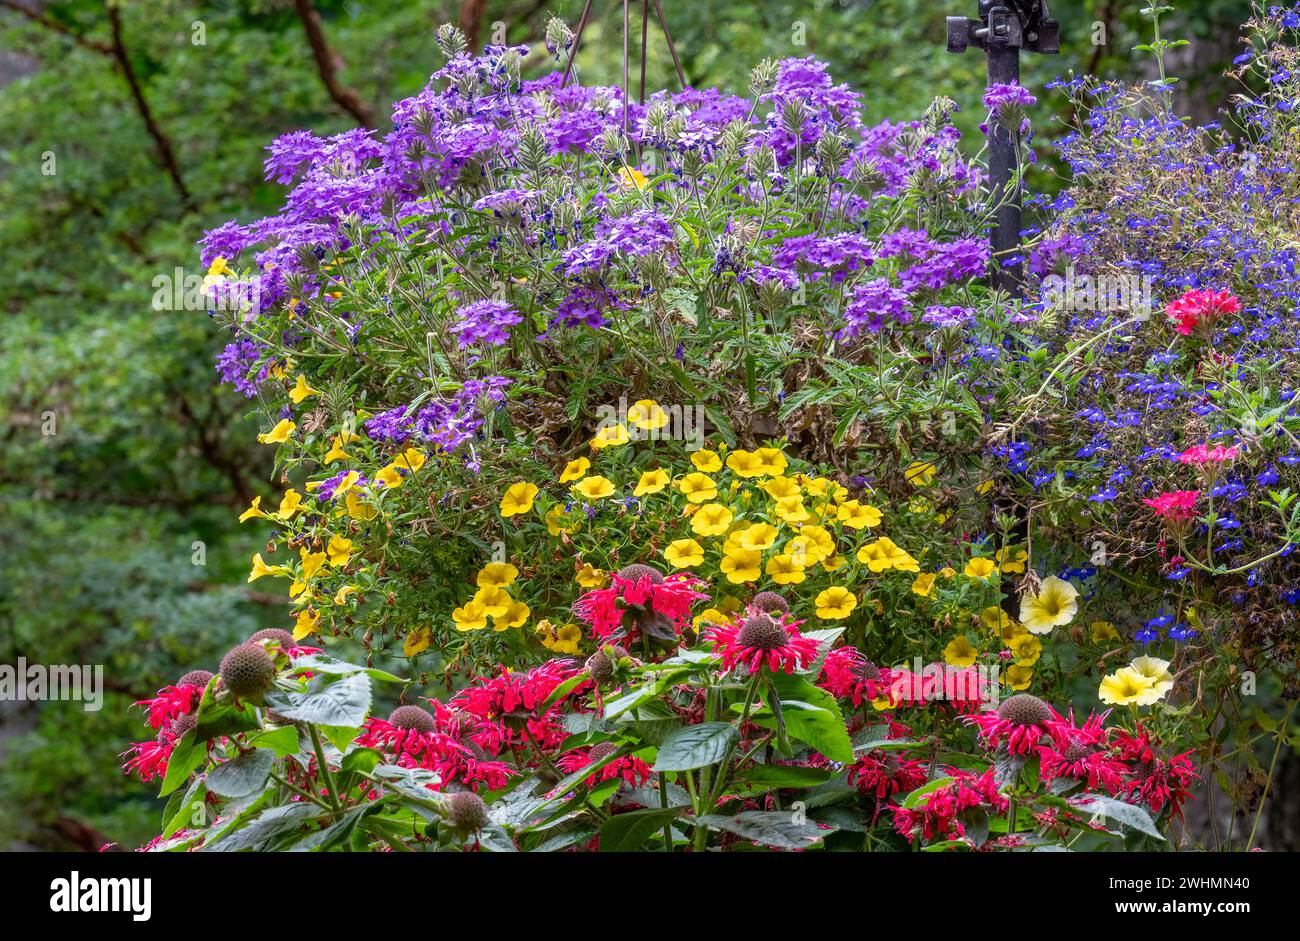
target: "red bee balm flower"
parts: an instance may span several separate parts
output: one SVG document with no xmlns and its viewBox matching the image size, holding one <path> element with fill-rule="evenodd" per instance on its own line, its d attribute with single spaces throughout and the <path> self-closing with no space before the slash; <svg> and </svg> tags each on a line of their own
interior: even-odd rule
<svg viewBox="0 0 1300 941">
<path fill-rule="evenodd" d="M 595 634 L 604 641 L 636 642 L 642 635 L 666 643 L 676 643 L 681 630 L 687 625 L 692 603 L 708 597 L 694 589 L 701 581 L 686 573 L 665 576 L 652 566 L 633 564 L 612 575 L 610 586 L 586 592 L 572 607 L 576 615 L 591 626 Z"/>
<path fill-rule="evenodd" d="M 1240 303 L 1229 291 L 1189 290 L 1169 305 L 1166 312 L 1177 332 L 1185 336 L 1191 335 L 1197 328 L 1211 329 L 1221 315 L 1236 313 L 1240 310 Z"/>
<path fill-rule="evenodd" d="M 1007 809 L 1009 802 L 999 794 L 994 775 L 994 769 L 990 767 L 980 776 L 953 768 L 950 773 L 956 780 L 928 794 L 922 803 L 913 809 L 895 808 L 895 830 L 902 836 L 912 838 L 918 830 L 922 838 L 928 842 L 936 837 L 948 838 L 953 834 L 965 836 L 965 827 L 960 818 L 967 811 L 983 806 L 993 813 L 999 813 Z"/>
<path fill-rule="evenodd" d="M 594 787 L 597 783 L 618 778 L 633 787 L 641 785 L 651 776 L 652 770 L 646 762 L 633 756 L 620 756 L 597 770 L 584 781 L 588 787 Z M 577 749 L 559 758 L 556 765 L 561 771 L 572 773 L 597 763 L 610 755 L 617 748 L 613 743 L 603 742 L 592 746 L 588 749 Z"/>
<path fill-rule="evenodd" d="M 1033 752 L 1040 738 L 1048 732 L 1052 721 L 1060 721 L 1060 716 L 1046 703 L 1037 697 L 1027 694 L 1016 694 L 1003 701 L 996 711 L 984 712 L 965 717 L 967 722 L 978 727 L 987 747 L 994 748 L 1005 741 L 1011 754 L 1027 755 Z"/>
<path fill-rule="evenodd" d="M 730 670 L 739 665 L 746 665 L 751 673 L 759 672 L 765 664 L 769 670 L 790 673 L 807 668 L 816 658 L 818 646 L 816 641 L 802 636 L 794 627 L 798 622 L 788 622 L 788 618 L 762 613 L 751 613 L 737 624 L 715 626 L 707 635 L 723 658 L 724 669 Z"/>
</svg>

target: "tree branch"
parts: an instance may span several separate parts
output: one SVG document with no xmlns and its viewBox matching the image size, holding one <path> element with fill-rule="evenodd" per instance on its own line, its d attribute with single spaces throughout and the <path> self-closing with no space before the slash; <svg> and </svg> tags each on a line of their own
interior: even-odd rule
<svg viewBox="0 0 1300 941">
<path fill-rule="evenodd" d="M 22 5 L 14 0 L 0 0 L 0 7 L 13 10 L 31 21 L 70 40 L 75 44 L 85 49 L 104 55 L 113 55 L 113 49 L 109 44 L 80 35 L 61 23 L 47 16 L 42 12 Z"/>
<path fill-rule="evenodd" d="M 482 22 L 486 10 L 487 0 L 462 0 L 458 22 L 459 28 L 466 38 L 470 49 L 476 52 L 480 50 L 479 35 Z"/>
<path fill-rule="evenodd" d="M 109 0 L 104 0 L 109 22 L 112 40 L 112 54 L 128 85 L 137 110 L 155 146 L 160 162 L 172 181 L 186 208 L 193 208 L 193 199 L 182 177 L 171 142 L 158 125 L 148 104 L 124 43 L 120 12 Z"/>
<path fill-rule="evenodd" d="M 355 91 L 342 83 L 338 76 L 339 58 L 329 46 L 324 34 L 320 17 L 310 0 L 295 0 L 295 8 L 302 23 L 322 80 L 331 98 L 363 127 L 372 129 L 375 125 L 372 110 Z"/>
</svg>

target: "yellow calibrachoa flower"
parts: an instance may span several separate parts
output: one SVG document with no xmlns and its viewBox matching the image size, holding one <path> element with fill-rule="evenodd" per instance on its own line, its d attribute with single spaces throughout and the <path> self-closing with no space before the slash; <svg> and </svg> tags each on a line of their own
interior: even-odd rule
<svg viewBox="0 0 1300 941">
<path fill-rule="evenodd" d="M 544 646 L 554 652 L 562 654 L 576 654 L 579 650 L 579 645 L 582 638 L 581 628 L 576 623 L 566 623 L 557 630 L 549 620 L 544 619 L 537 624 L 535 631 Z"/>
<path fill-rule="evenodd" d="M 997 550 L 995 558 L 999 568 L 1003 573 L 1016 574 L 1025 572 L 1028 555 L 1024 549 L 1013 549 L 1009 547 L 1004 547 Z"/>
<path fill-rule="evenodd" d="M 882 536 L 873 542 L 863 546 L 856 555 L 859 561 L 865 563 L 871 572 L 878 573 L 891 569 L 915 573 L 919 572 L 919 565 L 913 557 L 887 537 Z"/>
<path fill-rule="evenodd" d="M 965 566 L 963 573 L 969 577 L 979 579 L 985 579 L 996 572 L 996 565 L 992 560 L 980 557 L 974 557 L 969 560 Z"/>
<path fill-rule="evenodd" d="M 319 391 L 314 389 L 309 386 L 305 377 L 300 373 L 297 378 L 295 387 L 289 392 L 289 396 L 294 404 L 299 404 L 307 397 L 319 395 Z"/>
<path fill-rule="evenodd" d="M 395 465 L 389 464 L 380 470 L 375 476 L 375 480 L 383 485 L 386 489 L 395 489 L 401 486 L 405 480 Z"/>
<path fill-rule="evenodd" d="M 951 579 L 955 577 L 957 573 L 954 569 L 949 566 L 945 566 L 940 569 L 938 574 L 945 579 Z"/>
<path fill-rule="evenodd" d="M 340 496 L 351 492 L 360 480 L 362 475 L 357 471 L 350 471 L 343 475 L 335 487 L 331 498 L 336 499 Z M 321 481 L 307 484 L 308 490 L 314 490 L 325 481 Z"/>
<path fill-rule="evenodd" d="M 217 256 L 210 265 L 207 274 L 210 277 L 220 277 L 224 276 L 235 277 L 235 272 L 229 267 L 227 259 L 223 256 Z"/>
<path fill-rule="evenodd" d="M 281 518 L 286 519 L 290 517 L 302 507 L 302 496 L 295 490 L 291 488 L 285 492 L 280 503 L 276 515 Z"/>
<path fill-rule="evenodd" d="M 911 591 L 919 596 L 928 598 L 932 592 L 936 578 L 936 574 L 932 572 L 926 572 L 918 575 L 911 587 Z"/>
<path fill-rule="evenodd" d="M 722 469 L 722 460 L 715 451 L 707 449 L 701 449 L 692 453 L 690 459 L 695 468 L 700 472 L 709 473 L 714 473 Z"/>
<path fill-rule="evenodd" d="M 778 501 L 792 497 L 799 497 L 803 491 L 799 482 L 795 477 L 777 476 L 761 484 L 762 489 L 773 499 Z"/>
<path fill-rule="evenodd" d="M 1113 623 L 1106 621 L 1096 621 L 1091 623 L 1090 628 L 1090 639 L 1093 644 L 1100 644 L 1107 641 L 1118 641 L 1120 637 Z"/>
<path fill-rule="evenodd" d="M 713 536 L 725 534 L 733 519 L 733 515 L 729 509 L 719 503 L 711 503 L 700 506 L 691 519 L 691 530 L 699 536 Z"/>
<path fill-rule="evenodd" d="M 340 460 L 350 460 L 351 456 L 343 450 L 343 441 L 341 437 L 337 435 L 332 438 L 331 446 L 324 459 L 326 464 L 330 464 Z"/>
<path fill-rule="evenodd" d="M 487 612 L 483 605 L 476 600 L 471 600 L 461 607 L 455 608 L 452 613 L 452 617 L 458 631 L 464 632 L 484 629 L 487 625 Z"/>
<path fill-rule="evenodd" d="M 500 505 L 500 514 L 505 518 L 530 512 L 539 489 L 536 485 L 529 482 L 520 481 L 510 486 L 503 496 Z"/>
<path fill-rule="evenodd" d="M 836 571 L 844 567 L 847 563 L 843 556 L 838 553 L 822 560 L 821 564 L 824 570 L 828 572 Z"/>
<path fill-rule="evenodd" d="M 1020 665 L 1011 665 L 1002 672 L 1002 681 L 1014 691 L 1022 691 L 1030 687 L 1033 675 L 1032 667 Z"/>
<path fill-rule="evenodd" d="M 589 501 L 593 501 L 603 499 L 613 494 L 615 490 L 613 483 L 603 476 L 592 475 L 569 487 L 571 491 L 582 496 Z"/>
<path fill-rule="evenodd" d="M 251 518 L 270 518 L 268 514 L 261 510 L 261 496 L 257 496 L 253 498 L 250 506 L 238 519 L 241 524 Z"/>
<path fill-rule="evenodd" d="M 1036 634 L 1047 634 L 1055 627 L 1069 624 L 1076 615 L 1078 608 L 1078 590 L 1069 582 L 1050 575 L 1043 580 L 1036 595 L 1027 594 L 1021 598 L 1020 621 L 1029 632 Z"/>
<path fill-rule="evenodd" d="M 729 454 L 725 462 L 727 467 L 740 477 L 749 478 L 760 476 L 768 473 L 765 469 L 765 463 L 757 454 L 744 450 L 737 450 Z"/>
<path fill-rule="evenodd" d="M 289 590 L 289 597 L 292 599 L 297 599 L 305 593 L 303 592 L 308 592 L 309 585 L 304 581 L 298 580 L 296 577 Z M 299 601 L 294 603 L 302 603 L 308 601 L 312 596 L 310 592 Z"/>
<path fill-rule="evenodd" d="M 509 586 L 515 582 L 520 573 L 516 566 L 507 562 L 490 562 L 483 566 L 476 576 L 476 585 L 480 588 L 488 588 Z"/>
<path fill-rule="evenodd" d="M 756 580 L 760 576 L 761 553 L 755 550 L 736 549 L 725 554 L 720 565 L 720 569 L 726 576 L 728 581 L 734 584 L 738 584 Z"/>
<path fill-rule="evenodd" d="M 256 553 L 253 557 L 252 562 L 252 569 L 246 581 L 250 583 L 264 576 L 283 576 L 289 574 L 289 570 L 285 567 L 280 565 L 270 566 L 265 563 L 260 553 Z"/>
<path fill-rule="evenodd" d="M 591 465 L 590 459 L 584 457 L 580 457 L 568 462 L 562 472 L 559 478 L 559 483 L 567 483 L 571 481 L 578 480 L 586 474 Z"/>
<path fill-rule="evenodd" d="M 516 628 L 522 626 L 527 620 L 531 612 L 526 603 L 513 598 L 503 614 L 493 617 L 493 631 L 500 632 L 510 628 Z"/>
<path fill-rule="evenodd" d="M 359 590 L 356 586 L 350 585 L 344 585 L 335 595 L 333 601 L 334 605 L 345 605 L 349 596 L 358 592 Z"/>
<path fill-rule="evenodd" d="M 664 469 L 656 469 L 643 472 L 633 492 L 633 496 L 641 496 L 661 492 L 670 482 L 670 475 Z"/>
<path fill-rule="evenodd" d="M 294 640 L 301 640 L 309 636 L 317 630 L 320 619 L 320 614 L 311 609 L 305 609 L 296 615 L 294 628 L 292 635 Z"/>
<path fill-rule="evenodd" d="M 416 656 L 429 648 L 432 642 L 432 633 L 430 628 L 424 627 L 417 629 L 411 629 L 408 633 L 403 646 L 403 655 L 408 658 Z"/>
<path fill-rule="evenodd" d="M 937 472 L 937 467 L 931 462 L 914 460 L 905 468 L 904 473 L 905 480 L 916 487 L 923 487 L 929 485 Z"/>
<path fill-rule="evenodd" d="M 566 513 L 566 508 L 564 504 L 560 503 L 555 505 L 546 513 L 545 520 L 549 535 L 557 536 L 564 532 L 571 532 L 577 529 L 581 522 L 577 513 Z M 566 523 L 565 519 L 566 515 L 571 517 Z"/>
<path fill-rule="evenodd" d="M 1169 670 L 1170 662 L 1147 655 L 1143 655 L 1132 660 L 1129 666 L 1151 683 L 1158 694 L 1158 698 L 1162 698 L 1174 686 L 1174 679 Z"/>
<path fill-rule="evenodd" d="M 717 607 L 708 607 L 693 619 L 693 625 L 698 633 L 704 627 L 711 625 L 724 626 L 731 624 L 733 619 L 727 612 Z"/>
<path fill-rule="evenodd" d="M 594 450 L 601 450 L 608 447 L 617 447 L 626 444 L 630 441 L 630 435 L 626 426 L 621 424 L 609 425 L 601 427 L 589 443 Z"/>
<path fill-rule="evenodd" d="M 378 509 L 365 503 L 355 492 L 346 494 L 345 504 L 348 514 L 352 517 L 360 520 L 367 521 L 374 519 L 378 513 Z"/>
<path fill-rule="evenodd" d="M 870 504 L 863 504 L 856 500 L 849 500 L 838 505 L 837 512 L 837 519 L 844 525 L 853 529 L 869 528 L 877 526 L 881 523 L 883 516 L 880 510 Z"/>
<path fill-rule="evenodd" d="M 784 452 L 777 448 L 765 447 L 755 450 L 754 455 L 758 461 L 760 469 L 760 474 L 775 476 L 783 475 L 788 467 L 788 459 Z"/>
<path fill-rule="evenodd" d="M 498 586 L 489 586 L 478 590 L 475 594 L 473 600 L 481 606 L 486 614 L 494 618 L 505 615 L 514 599 L 505 588 Z"/>
<path fill-rule="evenodd" d="M 774 545 L 778 534 L 777 528 L 768 523 L 755 523 L 736 534 L 736 543 L 741 549 L 765 551 Z"/>
<path fill-rule="evenodd" d="M 857 597 L 846 588 L 841 586 L 832 586 L 819 593 L 815 600 L 816 617 L 825 620 L 835 620 L 847 618 L 857 605 Z"/>
<path fill-rule="evenodd" d="M 1025 633 L 1012 638 L 1008 646 L 1015 659 L 1015 663 L 1022 666 L 1031 666 L 1039 661 L 1042 650 L 1042 645 L 1038 638 L 1030 634 Z"/>
<path fill-rule="evenodd" d="M 269 432 L 259 434 L 256 439 L 263 444 L 282 443 L 289 440 L 296 428 L 296 424 L 292 421 L 288 419 L 283 419 Z"/>
<path fill-rule="evenodd" d="M 807 521 L 810 516 L 799 495 L 778 499 L 773 510 L 782 521 L 792 525 L 799 524 Z"/>
<path fill-rule="evenodd" d="M 581 587 L 589 589 L 596 589 L 604 587 L 607 582 L 606 573 L 590 564 L 585 562 L 578 567 L 575 576 L 575 580 Z"/>
<path fill-rule="evenodd" d="M 617 176 L 621 186 L 627 189 L 635 188 L 639 191 L 644 190 L 649 184 L 649 180 L 641 171 L 636 168 L 630 167 L 623 167 L 619 169 Z"/>
<path fill-rule="evenodd" d="M 715 499 L 718 493 L 715 481 L 704 473 L 695 472 L 686 475 L 677 482 L 677 488 L 685 495 L 687 500 L 692 503 L 704 503 Z"/>
<path fill-rule="evenodd" d="M 1101 701 L 1108 705 L 1149 705 L 1160 699 L 1163 694 L 1157 690 L 1153 682 L 1131 667 L 1124 667 L 1111 674 L 1104 677 L 1099 687 L 1098 694 Z"/>
<path fill-rule="evenodd" d="M 675 568 L 682 569 L 700 565 L 704 559 L 704 550 L 696 540 L 689 538 L 683 538 L 672 542 L 663 550 L 663 556 L 668 563 Z"/>
<path fill-rule="evenodd" d="M 424 453 L 413 447 L 409 447 L 393 461 L 393 465 L 407 471 L 412 474 L 416 473 L 425 465 L 427 458 Z"/>
<path fill-rule="evenodd" d="M 819 497 L 830 497 L 837 501 L 842 500 L 847 496 L 848 490 L 838 483 L 828 478 L 823 477 L 809 478 L 804 475 L 799 475 L 805 488 L 809 493 Z"/>
<path fill-rule="evenodd" d="M 669 421 L 669 416 L 655 401 L 646 399 L 636 401 L 628 410 L 627 417 L 628 421 L 643 429 L 654 430 L 664 427 Z"/>
<path fill-rule="evenodd" d="M 795 557 L 788 553 L 781 553 L 769 559 L 765 567 L 765 573 L 776 583 L 782 585 L 802 583 L 806 579 L 805 566 L 796 561 Z"/>
<path fill-rule="evenodd" d="M 299 549 L 303 580 L 310 581 L 324 567 L 327 561 L 327 556 L 325 552 L 310 553 L 305 546 Z"/>
<path fill-rule="evenodd" d="M 326 548 L 329 564 L 337 568 L 345 566 L 350 559 L 353 542 L 348 539 L 336 534 L 331 539 Z"/>
<path fill-rule="evenodd" d="M 821 525 L 808 525 L 803 527 L 795 537 L 786 544 L 786 551 L 794 556 L 807 566 L 814 565 L 831 556 L 835 550 L 834 537 Z"/>
<path fill-rule="evenodd" d="M 958 636 L 948 643 L 943 652 L 944 661 L 949 665 L 961 667 L 969 666 L 975 663 L 978 657 L 978 652 L 966 634 Z"/>
</svg>

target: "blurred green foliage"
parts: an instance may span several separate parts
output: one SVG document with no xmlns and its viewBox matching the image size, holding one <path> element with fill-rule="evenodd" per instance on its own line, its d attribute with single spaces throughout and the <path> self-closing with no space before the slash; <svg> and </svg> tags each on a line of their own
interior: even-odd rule
<svg viewBox="0 0 1300 941">
<path fill-rule="evenodd" d="M 103 663 L 109 694 L 98 714 L 66 702 L 34 708 L 0 702 L 0 847 L 87 848 L 106 838 L 131 848 L 156 828 L 153 791 L 120 775 L 116 754 L 148 731 L 127 705 L 195 665 L 213 668 L 224 647 L 260 626 L 284 624 L 285 611 L 242 584 L 256 537 L 240 530 L 234 518 L 253 493 L 269 493 L 269 460 L 253 442 L 255 429 L 240 422 L 246 401 L 214 383 L 213 359 L 223 342 L 201 311 L 154 310 L 155 277 L 198 273 L 194 243 L 204 229 L 232 218 L 247 221 L 273 209 L 281 190 L 261 180 L 262 149 L 275 135 L 304 126 L 328 134 L 356 123 L 328 94 L 294 3 L 283 0 L 134 0 L 106 6 L 101 0 L 3 0 L 0 9 L 0 246 L 5 275 L 0 367 L 0 662 Z M 835 77 L 862 91 L 868 119 L 913 119 L 937 93 L 957 99 L 969 131 L 979 122 L 984 63 L 976 51 L 954 57 L 944 51 L 944 15 L 975 13 L 975 0 L 806 0 L 723 0 L 666 3 L 666 11 L 689 84 L 742 91 L 760 58 L 815 55 L 831 63 Z M 477 41 L 538 42 L 551 12 L 575 26 L 583 2 L 461 2 L 315 2 L 339 79 L 384 122 L 390 100 L 417 92 L 436 65 L 432 29 L 480 9 Z M 1063 55 L 1027 59 L 1024 80 L 1032 87 L 1072 68 L 1131 78 L 1143 65 L 1130 49 L 1138 39 L 1138 4 L 1094 2 L 1053 10 L 1063 23 Z M 1175 20 L 1173 32 L 1195 40 L 1181 74 L 1197 77 L 1188 91 L 1209 118 L 1227 90 L 1218 79 L 1248 0 L 1199 0 Z M 616 84 L 622 80 L 622 5 L 599 1 L 577 62 L 583 81 Z M 663 39 L 651 33 L 648 89 L 677 86 Z M 632 84 L 639 70 L 640 6 L 632 4 Z M 532 75 L 548 68 L 540 52 L 529 62 Z M 1105 24 L 1105 45 L 1093 45 L 1097 22 Z M 205 565 L 194 565 L 195 541 L 202 542 Z"/>
</svg>

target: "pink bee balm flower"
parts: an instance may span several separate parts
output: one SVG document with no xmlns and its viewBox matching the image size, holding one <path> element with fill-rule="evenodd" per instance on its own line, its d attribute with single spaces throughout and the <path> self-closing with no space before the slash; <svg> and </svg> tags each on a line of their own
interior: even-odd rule
<svg viewBox="0 0 1300 941">
<path fill-rule="evenodd" d="M 1174 491 L 1161 493 L 1154 498 L 1144 500 L 1143 503 L 1154 510 L 1157 515 L 1171 522 L 1179 523 L 1189 521 L 1196 516 L 1195 505 L 1200 496 L 1200 491 Z"/>
<path fill-rule="evenodd" d="M 816 659 L 818 647 L 816 640 L 802 636 L 795 628 L 798 623 L 774 612 L 752 614 L 739 623 L 715 626 L 707 635 L 723 658 L 724 669 L 729 670 L 743 663 L 752 674 L 758 672 L 765 666 L 773 672 L 781 670 L 789 674 L 807 668 Z"/>
<path fill-rule="evenodd" d="M 1211 327 L 1223 313 L 1238 313 L 1240 306 L 1238 299 L 1226 290 L 1216 292 L 1208 290 L 1190 290 L 1168 305 L 1166 312 L 1178 333 L 1188 337 L 1198 326 Z"/>
<path fill-rule="evenodd" d="M 675 643 L 689 620 L 691 604 L 708 596 L 694 590 L 700 581 L 687 573 L 666 576 L 650 565 L 632 564 L 612 575 L 610 586 L 586 592 L 572 607 L 576 615 L 592 626 L 593 632 L 604 642 L 617 641 L 634 644 L 642 634 L 663 643 Z"/>
<path fill-rule="evenodd" d="M 1044 701 L 1032 695 L 1021 693 L 1010 697 L 1002 702 L 996 710 L 967 716 L 965 721 L 977 727 L 987 748 L 994 749 L 1004 742 L 1012 755 L 1030 755 L 1035 751 L 1041 738 L 1049 732 L 1050 724 L 1060 720 L 1060 716 Z"/>
</svg>

